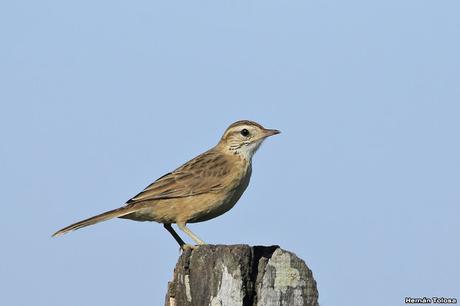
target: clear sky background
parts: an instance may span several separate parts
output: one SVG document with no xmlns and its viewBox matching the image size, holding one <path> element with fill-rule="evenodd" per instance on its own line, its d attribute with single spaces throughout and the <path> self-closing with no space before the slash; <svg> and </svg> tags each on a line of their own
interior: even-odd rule
<svg viewBox="0 0 460 306">
<path fill-rule="evenodd" d="M 230 122 L 245 118 L 282 131 L 281 135 L 268 139 L 254 158 L 252 183 L 235 208 L 217 219 L 189 226 L 208 243 L 264 245 L 278 244 L 302 257 L 313 271 L 318 284 L 321 305 L 402 305 L 405 297 L 433 296 L 460 297 L 459 205 L 460 201 L 460 1 L 270 1 L 3 1 L 0 5 L 0 177 L 2 200 L 0 267 L 0 305 L 44 306 L 161 305 L 179 253 L 178 246 L 160 224 L 116 219 L 54 239 L 49 236 L 56 230 L 71 223 L 121 205 L 154 180 L 214 145 Z"/>
</svg>

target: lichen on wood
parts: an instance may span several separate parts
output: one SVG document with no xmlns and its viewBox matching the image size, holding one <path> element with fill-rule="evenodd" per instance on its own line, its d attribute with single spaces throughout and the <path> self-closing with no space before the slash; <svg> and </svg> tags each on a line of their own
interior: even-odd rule
<svg viewBox="0 0 460 306">
<path fill-rule="evenodd" d="M 251 247 L 247 245 L 203 245 L 193 250 L 189 249 L 185 250 L 179 259 L 175 269 L 173 280 L 169 283 L 165 306 L 200 306 L 204 305 L 217 306 L 268 306 L 273 305 L 318 306 L 318 293 L 312 273 L 305 263 L 294 254 L 275 246 L 257 246 Z"/>
</svg>

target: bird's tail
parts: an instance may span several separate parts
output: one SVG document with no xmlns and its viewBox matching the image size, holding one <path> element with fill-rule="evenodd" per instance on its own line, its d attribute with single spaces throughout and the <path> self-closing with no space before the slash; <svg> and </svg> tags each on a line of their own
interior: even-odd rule
<svg viewBox="0 0 460 306">
<path fill-rule="evenodd" d="M 78 222 L 61 229 L 53 234 L 52 237 L 60 236 L 72 231 L 91 225 L 117 217 L 121 217 L 126 215 L 132 213 L 134 209 L 128 206 L 125 206 L 120 208 L 105 212 L 95 216 Z"/>
</svg>

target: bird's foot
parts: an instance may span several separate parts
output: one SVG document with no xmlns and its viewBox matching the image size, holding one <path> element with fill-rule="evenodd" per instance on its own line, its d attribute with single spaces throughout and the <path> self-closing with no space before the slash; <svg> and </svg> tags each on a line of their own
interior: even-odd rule
<svg viewBox="0 0 460 306">
<path fill-rule="evenodd" d="M 181 250 L 184 251 L 186 251 L 188 249 L 194 250 L 203 245 L 205 245 L 205 243 L 201 243 L 203 244 L 194 245 L 188 244 L 184 244 L 181 246 Z"/>
<path fill-rule="evenodd" d="M 194 250 L 195 249 L 199 246 L 196 245 L 186 244 L 184 244 L 181 246 L 181 250 L 184 251 L 186 251 L 188 249 Z"/>
</svg>

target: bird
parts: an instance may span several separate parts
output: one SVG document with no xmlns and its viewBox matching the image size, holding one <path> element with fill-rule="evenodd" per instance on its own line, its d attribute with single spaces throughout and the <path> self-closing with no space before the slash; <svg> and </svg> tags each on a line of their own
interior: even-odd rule
<svg viewBox="0 0 460 306">
<path fill-rule="evenodd" d="M 221 215 L 233 208 L 248 186 L 252 172 L 252 158 L 266 138 L 281 133 L 275 129 L 267 129 L 253 121 L 241 120 L 231 124 L 225 131 L 217 145 L 187 162 L 173 171 L 162 176 L 148 186 L 142 191 L 127 201 L 123 206 L 72 224 L 57 231 L 51 236 L 56 237 L 81 228 L 114 218 L 120 218 L 138 221 L 155 221 L 163 224 L 164 228 L 170 233 L 182 249 L 192 245 L 186 244 L 173 228 L 171 224 L 175 224 L 198 245 L 207 244 L 188 228 L 186 224 L 206 221 Z"/>
</svg>

